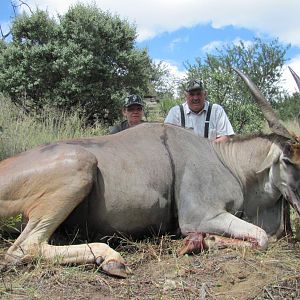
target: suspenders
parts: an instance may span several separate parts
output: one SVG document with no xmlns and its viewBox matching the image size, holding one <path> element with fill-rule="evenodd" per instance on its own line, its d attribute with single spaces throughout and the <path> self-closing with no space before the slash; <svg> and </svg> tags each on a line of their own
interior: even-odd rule
<svg viewBox="0 0 300 300">
<path fill-rule="evenodd" d="M 209 124 L 211 113 L 212 108 L 212 104 L 210 102 L 209 104 L 206 117 L 204 132 L 204 137 L 207 138 L 208 138 L 209 128 Z"/>
<path fill-rule="evenodd" d="M 212 108 L 213 104 L 211 103 L 209 103 L 209 104 L 206 116 L 204 131 L 204 137 L 207 138 L 208 138 L 209 128 L 209 124 L 211 113 Z M 181 117 L 181 126 L 185 128 L 185 119 L 183 105 L 181 104 L 179 104 L 180 111 Z"/>
<path fill-rule="evenodd" d="M 181 125 L 184 129 L 185 127 L 185 119 L 183 106 L 184 105 L 180 104 L 179 105 L 181 116 Z"/>
</svg>

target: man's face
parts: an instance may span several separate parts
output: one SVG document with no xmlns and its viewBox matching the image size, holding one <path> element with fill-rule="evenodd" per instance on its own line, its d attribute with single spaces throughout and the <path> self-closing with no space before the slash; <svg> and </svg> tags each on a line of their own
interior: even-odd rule
<svg viewBox="0 0 300 300">
<path fill-rule="evenodd" d="M 187 103 L 189 107 L 192 111 L 197 112 L 201 111 L 203 109 L 206 95 L 206 92 L 203 90 L 192 90 L 194 91 L 187 92 L 186 97 Z"/>
<path fill-rule="evenodd" d="M 140 124 L 143 116 L 143 107 L 140 105 L 135 105 L 135 104 L 123 109 L 123 114 L 126 118 L 130 126 Z"/>
</svg>

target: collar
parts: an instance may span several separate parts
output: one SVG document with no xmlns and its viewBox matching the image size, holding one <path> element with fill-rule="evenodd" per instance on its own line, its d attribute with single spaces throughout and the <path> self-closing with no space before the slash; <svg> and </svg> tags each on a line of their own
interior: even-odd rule
<svg viewBox="0 0 300 300">
<path fill-rule="evenodd" d="M 196 113 L 191 110 L 188 105 L 186 101 L 184 104 L 185 108 L 187 114 L 193 114 L 200 115 L 203 111 L 207 111 L 208 110 L 209 102 L 205 100 L 203 109 L 200 112 Z"/>
</svg>

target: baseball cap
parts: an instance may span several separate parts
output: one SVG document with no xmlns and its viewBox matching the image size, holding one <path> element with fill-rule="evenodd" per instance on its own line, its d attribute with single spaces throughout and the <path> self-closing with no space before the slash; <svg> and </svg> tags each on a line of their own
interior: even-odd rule
<svg viewBox="0 0 300 300">
<path fill-rule="evenodd" d="M 193 79 L 189 81 L 188 81 L 186 89 L 186 92 L 189 92 L 195 90 L 202 90 L 204 89 L 203 84 L 200 80 Z"/>
<path fill-rule="evenodd" d="M 141 98 L 139 95 L 132 94 L 132 95 L 127 96 L 124 101 L 124 105 L 123 106 L 127 108 L 128 107 L 132 105 L 137 105 L 144 106 Z"/>
</svg>

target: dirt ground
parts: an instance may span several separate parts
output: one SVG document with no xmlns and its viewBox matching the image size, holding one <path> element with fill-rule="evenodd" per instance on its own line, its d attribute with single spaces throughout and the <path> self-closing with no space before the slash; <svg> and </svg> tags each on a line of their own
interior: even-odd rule
<svg viewBox="0 0 300 300">
<path fill-rule="evenodd" d="M 0 244 L 0 299 L 147 299 L 300 299 L 300 243 L 289 241 L 285 238 L 270 245 L 268 251 L 262 252 L 246 249 L 229 249 L 215 250 L 195 255 L 178 256 L 177 251 L 180 247 L 182 240 L 173 240 L 169 237 L 162 237 L 151 240 L 135 242 L 130 241 L 122 242 L 118 247 L 133 273 L 125 279 L 117 279 L 102 273 L 94 266 L 90 265 L 82 266 L 62 266 L 51 264 L 38 260 L 24 266 L 6 266 L 3 261 L 4 253 L 10 242 L 2 240 Z"/>
</svg>

